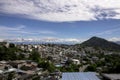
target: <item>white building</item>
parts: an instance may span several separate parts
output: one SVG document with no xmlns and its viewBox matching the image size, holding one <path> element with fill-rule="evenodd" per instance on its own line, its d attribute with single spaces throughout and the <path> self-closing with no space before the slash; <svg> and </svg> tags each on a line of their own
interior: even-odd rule
<svg viewBox="0 0 120 80">
<path fill-rule="evenodd" d="M 81 62 L 77 59 L 72 59 L 73 63 L 77 65 L 81 64 L 79 63 Z"/>
</svg>

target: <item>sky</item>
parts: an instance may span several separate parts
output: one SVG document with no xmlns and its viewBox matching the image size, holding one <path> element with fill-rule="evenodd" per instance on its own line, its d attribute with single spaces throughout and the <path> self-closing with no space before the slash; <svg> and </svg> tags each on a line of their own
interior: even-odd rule
<svg viewBox="0 0 120 80">
<path fill-rule="evenodd" d="M 105 1 L 99 0 L 0 0 L 0 40 L 7 39 L 27 39 L 31 40 L 48 39 L 54 40 L 69 41 L 73 41 L 80 42 L 88 39 L 93 36 L 96 36 L 104 38 L 111 41 L 120 41 L 120 0 L 103 0 Z"/>
</svg>

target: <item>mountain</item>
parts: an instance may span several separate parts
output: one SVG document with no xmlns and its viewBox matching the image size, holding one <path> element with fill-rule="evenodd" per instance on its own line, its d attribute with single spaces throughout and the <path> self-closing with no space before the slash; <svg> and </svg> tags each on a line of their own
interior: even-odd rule
<svg viewBox="0 0 120 80">
<path fill-rule="evenodd" d="M 82 43 L 81 46 L 87 46 L 92 47 L 99 48 L 110 51 L 120 51 L 120 45 L 117 44 L 113 42 L 108 41 L 102 38 L 97 37 L 93 37 L 88 40 Z"/>
</svg>

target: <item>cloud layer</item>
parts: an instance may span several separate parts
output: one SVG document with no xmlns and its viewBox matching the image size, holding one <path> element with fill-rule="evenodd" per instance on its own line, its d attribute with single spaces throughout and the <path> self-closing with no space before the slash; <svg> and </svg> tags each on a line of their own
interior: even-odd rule
<svg viewBox="0 0 120 80">
<path fill-rule="evenodd" d="M 111 19 L 120 19 L 120 0 L 103 0 L 105 1 L 99 0 L 0 0 L 0 12 L 2 13 L 16 15 L 18 16 L 27 18 L 32 19 L 48 21 L 59 22 L 79 21 L 89 21 L 94 20 Z"/>
<path fill-rule="evenodd" d="M 8 39 L 10 41 L 17 42 L 21 42 L 23 39 L 24 37 L 24 41 L 26 41 L 30 42 L 28 41 L 33 42 L 31 41 L 38 42 L 54 42 L 59 43 L 68 42 L 75 43 L 79 43 L 85 39 L 70 38 L 62 38 L 50 37 L 50 36 L 58 34 L 56 32 L 48 30 L 41 30 L 37 31 L 33 32 L 35 31 L 26 30 L 27 26 L 23 25 L 20 25 L 11 27 L 9 26 L 10 27 L 6 26 L 1 26 L 0 24 L 0 42 L 5 40 Z M 38 35 L 39 35 L 39 37 L 35 37 Z M 41 37 L 40 35 L 45 35 Z"/>
<path fill-rule="evenodd" d="M 120 41 L 120 37 L 114 37 L 107 39 L 110 41 L 117 42 L 115 41 Z"/>
<path fill-rule="evenodd" d="M 38 30 L 34 31 L 30 31 L 29 29 L 29 32 L 26 28 L 28 27 L 24 25 L 12 26 L 13 27 L 7 26 L 1 26 L 0 24 L 0 37 L 5 37 L 3 38 L 8 37 L 8 38 L 19 37 L 25 35 L 28 37 L 39 35 L 56 35 L 57 33 L 53 31 L 47 30 L 40 30 L 36 31 Z"/>
</svg>

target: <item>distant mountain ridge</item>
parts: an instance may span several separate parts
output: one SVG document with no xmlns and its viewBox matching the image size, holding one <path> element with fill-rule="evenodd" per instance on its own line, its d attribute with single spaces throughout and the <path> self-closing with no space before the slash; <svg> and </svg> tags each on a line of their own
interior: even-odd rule
<svg viewBox="0 0 120 80">
<path fill-rule="evenodd" d="M 120 45 L 117 44 L 113 42 L 108 41 L 102 38 L 97 37 L 93 37 L 88 40 L 82 43 L 81 42 L 81 46 L 85 46 L 94 47 L 98 47 L 105 50 L 114 51 L 120 51 Z"/>
<path fill-rule="evenodd" d="M 1 41 L 2 43 L 3 41 L 6 42 L 18 44 L 62 44 L 73 45 L 77 43 L 79 43 L 81 42 L 74 39 L 54 39 L 50 38 L 52 39 L 9 39 Z"/>
</svg>

